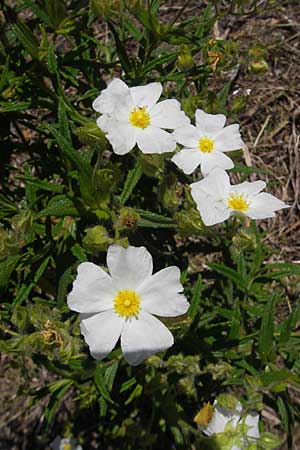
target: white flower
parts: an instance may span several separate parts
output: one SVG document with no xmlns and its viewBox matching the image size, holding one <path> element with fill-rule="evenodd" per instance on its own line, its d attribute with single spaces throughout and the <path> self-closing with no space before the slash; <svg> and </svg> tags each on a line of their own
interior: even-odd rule
<svg viewBox="0 0 300 450">
<path fill-rule="evenodd" d="M 73 439 L 65 438 L 60 438 L 60 436 L 56 436 L 56 437 L 52 443 L 51 442 L 50 446 L 52 449 L 53 450 L 82 450 L 82 448 L 80 445 L 76 445 Z"/>
<path fill-rule="evenodd" d="M 230 185 L 230 180 L 228 175 L 224 170 L 217 168 L 212 171 L 207 177 L 197 182 L 191 184 L 191 194 L 197 206 L 204 224 L 208 226 L 223 222 L 229 218 L 232 213 L 241 213 L 253 219 L 261 219 L 270 218 L 275 216 L 275 211 L 289 207 L 282 201 L 270 194 L 261 192 L 267 184 L 263 181 L 250 182 L 246 181 L 240 184 L 234 185 Z"/>
<path fill-rule="evenodd" d="M 162 85 L 157 82 L 148 84 L 144 86 L 138 86 L 130 88 L 120 79 L 115 78 L 110 83 L 107 88 L 103 90 L 99 97 L 93 102 L 93 109 L 102 114 L 97 120 L 97 124 L 105 133 L 107 138 L 111 144 L 115 153 L 122 155 L 126 154 L 137 144 L 140 149 L 143 153 L 158 153 L 171 152 L 175 150 L 176 144 L 174 136 L 163 129 L 174 129 L 188 124 L 189 120 L 182 110 L 180 110 L 180 103 L 174 99 L 165 100 L 158 103 L 157 102 L 162 92 Z"/>
<path fill-rule="evenodd" d="M 138 365 L 146 358 L 173 345 L 173 336 L 166 326 L 153 315 L 172 317 L 184 314 L 190 306 L 182 293 L 183 288 L 180 282 L 180 269 L 174 266 L 163 269 L 152 275 L 153 266 L 151 254 L 143 247 L 136 247 L 130 246 L 126 249 L 117 245 L 113 245 L 108 248 L 107 261 L 110 275 L 93 263 L 86 262 L 79 265 L 77 278 L 74 282 L 72 291 L 68 297 L 68 306 L 73 310 L 81 313 L 81 331 L 93 357 L 97 359 L 102 359 L 111 352 L 120 337 L 122 350 L 125 358 L 132 365 Z"/>
<path fill-rule="evenodd" d="M 235 409 L 230 409 L 223 407 L 219 405 L 216 399 L 213 406 L 213 415 L 208 425 L 202 428 L 203 433 L 207 435 L 207 436 L 211 436 L 215 434 L 224 432 L 226 425 L 230 422 L 233 428 L 235 429 L 241 417 L 242 407 L 241 403 L 239 401 Z"/>
<path fill-rule="evenodd" d="M 241 417 L 242 411 L 242 406 L 239 401 L 235 409 L 231 409 L 219 406 L 217 399 L 215 400 L 213 408 L 214 410 L 213 415 L 208 425 L 202 428 L 203 433 L 210 437 L 220 433 L 232 432 L 232 445 L 230 450 L 241 450 L 247 448 L 250 442 L 254 442 L 260 437 L 259 426 L 259 414 L 253 412 L 246 415 L 246 417 Z M 238 438 L 241 432 L 238 428 L 239 425 L 246 425 L 246 431 L 242 432 L 243 438 Z M 235 445 L 235 441 L 240 442 L 242 445 Z M 236 439 L 234 439 L 234 433 L 236 430 Z M 223 442 L 222 441 L 221 437 L 218 442 L 219 443 Z"/>
<path fill-rule="evenodd" d="M 185 147 L 173 156 L 172 161 L 187 174 L 191 174 L 200 164 L 203 175 L 206 175 L 217 167 L 227 169 L 234 167 L 233 161 L 223 152 L 236 150 L 242 148 L 243 144 L 240 134 L 238 124 L 230 125 L 224 128 L 226 120 L 225 116 L 221 114 L 208 114 L 203 111 L 198 109 L 195 114 L 196 122 L 196 126 L 190 125 L 176 129 L 173 133 L 177 142 Z"/>
</svg>

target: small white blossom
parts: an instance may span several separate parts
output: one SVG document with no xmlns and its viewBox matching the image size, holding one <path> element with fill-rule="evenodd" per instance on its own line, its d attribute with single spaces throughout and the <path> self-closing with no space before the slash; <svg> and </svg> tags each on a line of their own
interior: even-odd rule
<svg viewBox="0 0 300 450">
<path fill-rule="evenodd" d="M 138 86 L 129 88 L 122 80 L 115 78 L 109 84 L 96 99 L 93 103 L 93 109 L 102 114 L 97 120 L 97 124 L 105 133 L 107 138 L 111 144 L 115 153 L 122 155 L 127 153 L 137 145 L 143 153 L 160 153 L 171 152 L 175 150 L 176 144 L 175 137 L 164 129 L 173 130 L 188 124 L 189 120 L 182 110 L 180 110 L 180 103 L 174 99 L 169 99 L 157 103 L 162 93 L 162 87 L 161 83 L 156 82 L 148 84 L 144 86 Z"/>
<path fill-rule="evenodd" d="M 198 109 L 195 114 L 196 122 L 196 126 L 190 125 L 176 129 L 173 133 L 177 142 L 185 146 L 173 156 L 172 161 L 187 174 L 191 174 L 200 164 L 203 175 L 206 175 L 217 167 L 227 169 L 234 167 L 233 161 L 223 152 L 236 150 L 242 148 L 243 144 L 239 130 L 239 125 L 235 124 L 225 127 L 226 117 L 221 114 L 208 114 L 203 111 Z"/>
<path fill-rule="evenodd" d="M 51 442 L 50 446 L 52 449 L 53 450 L 82 450 L 82 448 L 80 445 L 76 445 L 76 444 L 73 439 L 65 438 L 61 438 L 60 436 L 56 436 L 56 437 L 52 443 Z"/>
<path fill-rule="evenodd" d="M 219 435 L 218 443 L 221 445 L 222 439 L 219 434 L 222 433 L 230 432 L 232 439 L 232 443 L 231 447 L 228 447 L 228 440 L 226 440 L 226 449 L 235 450 L 242 450 L 248 448 L 249 443 L 254 442 L 259 439 L 260 435 L 259 428 L 259 415 L 255 412 L 250 413 L 243 417 L 242 416 L 242 406 L 239 401 L 234 409 L 230 409 L 219 405 L 217 400 L 215 400 L 213 408 L 214 410 L 213 415 L 208 425 L 203 427 L 202 428 L 203 433 L 209 436 Z M 246 431 L 241 432 L 240 425 L 244 425 L 246 430 Z"/>
<path fill-rule="evenodd" d="M 191 184 L 191 195 L 196 203 L 202 219 L 205 225 L 209 226 L 226 221 L 233 213 L 241 213 L 253 219 L 262 219 L 275 217 L 275 211 L 289 207 L 282 201 L 270 194 L 260 192 L 266 187 L 266 183 L 263 181 L 250 182 L 246 181 L 240 184 L 234 185 L 230 185 L 230 180 L 228 175 L 224 170 L 217 168 L 212 171 L 207 177 L 197 182 Z"/>
<path fill-rule="evenodd" d="M 182 293 L 183 288 L 180 282 L 180 269 L 174 266 L 163 269 L 152 275 L 153 266 L 151 254 L 143 247 L 136 247 L 130 246 L 126 249 L 117 245 L 113 245 L 108 248 L 107 261 L 110 275 L 98 266 L 89 262 L 82 263 L 78 267 L 78 274 L 68 298 L 68 304 L 69 308 L 81 314 L 80 328 L 83 335 L 93 357 L 98 360 L 102 359 L 112 351 L 120 337 L 122 350 L 125 358 L 132 365 L 138 365 L 146 358 L 173 345 L 173 336 L 166 326 L 154 316 L 172 317 L 184 314 L 190 305 Z"/>
</svg>

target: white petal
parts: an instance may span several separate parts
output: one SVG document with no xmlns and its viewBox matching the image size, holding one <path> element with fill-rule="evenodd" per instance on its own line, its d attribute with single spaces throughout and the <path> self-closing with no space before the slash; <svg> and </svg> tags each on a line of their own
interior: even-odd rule
<svg viewBox="0 0 300 450">
<path fill-rule="evenodd" d="M 218 200 L 222 198 L 226 198 L 227 193 L 229 192 L 231 188 L 230 181 L 229 177 L 226 171 L 220 168 L 216 168 L 205 178 L 197 182 L 190 185 L 192 189 L 195 192 L 199 190 L 207 195 L 215 198 Z"/>
<path fill-rule="evenodd" d="M 174 138 L 172 134 L 158 128 L 151 126 L 146 127 L 148 128 L 142 129 L 137 130 L 137 142 L 138 146 L 142 152 L 146 154 L 153 153 L 160 153 L 170 152 L 174 151 L 176 147 L 176 143 Z"/>
<path fill-rule="evenodd" d="M 195 113 L 196 122 L 196 126 L 200 128 L 203 132 L 208 133 L 214 133 L 219 131 L 225 126 L 226 118 L 227 117 L 222 114 L 209 114 L 204 112 L 203 110 L 197 109 Z"/>
<path fill-rule="evenodd" d="M 112 300 L 115 294 L 115 289 L 113 285 L 111 277 L 103 270 L 98 266 L 89 262 L 84 262 L 79 265 L 77 269 L 78 273 L 73 285 L 72 291 L 68 296 L 67 302 L 70 309 L 82 313 L 95 313 L 107 310 L 113 308 Z"/>
<path fill-rule="evenodd" d="M 251 438 L 257 439 L 260 437 L 259 426 L 259 414 L 258 414 L 254 412 L 249 414 L 246 417 L 245 424 L 250 427 L 247 433 L 247 436 Z"/>
<path fill-rule="evenodd" d="M 165 325 L 153 316 L 142 310 L 137 318 L 134 317 L 126 321 L 126 322 L 121 335 L 121 345 L 124 356 L 130 365 L 138 365 L 146 358 L 158 352 L 165 350 L 173 345 L 174 341 L 172 334 Z"/>
<path fill-rule="evenodd" d="M 201 218 L 203 222 L 206 226 L 211 226 L 223 222 L 229 218 L 231 214 L 231 212 L 221 200 L 218 204 L 213 197 L 209 197 L 205 193 L 197 191 L 193 191 L 192 188 L 191 194 L 197 205 L 197 208 L 200 214 Z"/>
<path fill-rule="evenodd" d="M 183 287 L 180 282 L 180 271 L 178 267 L 172 266 L 161 270 L 149 278 L 139 287 L 138 292 L 140 294 L 142 301 L 142 308 L 148 312 L 159 316 L 172 317 L 184 314 L 188 311 L 189 305 L 184 295 L 178 293 L 183 291 Z"/>
<path fill-rule="evenodd" d="M 97 120 L 97 124 L 105 133 L 107 138 L 112 146 L 115 153 L 121 155 L 127 154 L 136 144 L 136 132 L 135 127 L 132 127 L 129 123 L 125 123 L 109 117 L 106 115 L 102 115 Z"/>
<path fill-rule="evenodd" d="M 202 158 L 199 150 L 194 148 L 195 149 L 187 148 L 183 148 L 182 150 L 174 155 L 171 160 L 172 161 L 181 169 L 182 169 L 184 173 L 189 174 L 191 174 L 198 166 L 201 162 Z"/>
<path fill-rule="evenodd" d="M 234 164 L 232 160 L 226 155 L 222 153 L 217 151 L 214 151 L 210 153 L 203 153 L 201 164 L 201 169 L 202 173 L 206 176 L 209 173 L 214 169 L 217 168 L 226 169 L 230 169 L 234 167 Z"/>
<path fill-rule="evenodd" d="M 244 213 L 252 219 L 261 219 L 275 217 L 274 211 L 290 207 L 282 201 L 278 199 L 272 195 L 267 193 L 261 193 L 252 199 L 249 210 Z"/>
<path fill-rule="evenodd" d="M 162 87 L 161 83 L 155 82 L 154 83 L 150 83 L 144 86 L 137 86 L 130 88 L 130 92 L 133 100 L 134 105 L 141 107 L 146 106 L 148 110 L 153 107 L 156 103 L 160 97 L 162 92 Z"/>
<path fill-rule="evenodd" d="M 114 283 L 118 286 L 119 289 L 135 289 L 149 277 L 152 275 L 153 267 L 152 257 L 145 247 L 138 247 L 130 246 L 126 249 L 118 245 L 113 245 L 108 248 L 107 257 L 107 264 Z"/>
<path fill-rule="evenodd" d="M 207 427 L 203 427 L 203 431 L 206 435 L 211 436 L 217 433 L 221 433 L 224 431 L 226 424 L 230 421 L 233 427 L 235 428 L 237 424 L 240 419 L 240 402 L 237 406 L 237 410 L 236 412 L 220 406 L 216 400 L 214 403 L 214 413 L 213 417 L 211 421 Z"/>
<path fill-rule="evenodd" d="M 229 218 L 231 212 L 228 208 L 224 200 L 230 188 L 230 183 L 228 174 L 223 169 L 214 169 L 206 178 L 190 185 L 191 189 L 191 195 L 196 203 L 202 219 L 205 225 L 210 226 L 224 221 Z"/>
<path fill-rule="evenodd" d="M 242 148 L 244 144 L 243 143 L 239 130 L 239 124 L 234 124 L 229 126 L 228 126 L 220 131 L 214 138 L 215 142 L 215 150 L 225 152 L 235 150 Z"/>
<path fill-rule="evenodd" d="M 112 310 L 109 310 L 89 317 L 81 320 L 80 324 L 81 332 L 84 335 L 85 341 L 89 346 L 91 355 L 96 359 L 100 360 L 110 353 L 115 346 L 121 334 L 125 321 L 125 319 L 121 317 Z"/>
<path fill-rule="evenodd" d="M 245 182 L 235 185 L 231 187 L 233 193 L 234 192 L 244 194 L 248 196 L 255 196 L 262 190 L 266 187 L 266 183 L 262 180 L 257 180 L 259 181 L 251 182 L 245 181 Z"/>
<path fill-rule="evenodd" d="M 173 129 L 187 125 L 190 121 L 189 119 L 181 109 L 180 103 L 174 99 L 169 99 L 160 102 L 153 107 L 151 111 L 151 124 L 155 127 L 170 129 Z"/>
<path fill-rule="evenodd" d="M 189 148 L 198 148 L 199 134 L 195 126 L 191 125 L 186 126 L 178 128 L 173 133 L 173 135 L 177 142 Z"/>
<path fill-rule="evenodd" d="M 92 105 L 93 109 L 103 114 L 115 115 L 119 117 L 123 116 L 127 112 L 128 117 L 128 111 L 134 108 L 134 107 L 128 86 L 120 79 L 114 78 L 109 84 L 107 88 L 102 91 L 100 95 L 95 100 Z"/>
</svg>

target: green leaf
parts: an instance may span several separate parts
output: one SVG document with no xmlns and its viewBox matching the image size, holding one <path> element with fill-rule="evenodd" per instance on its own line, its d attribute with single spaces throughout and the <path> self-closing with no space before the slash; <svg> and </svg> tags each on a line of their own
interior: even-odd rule
<svg viewBox="0 0 300 450">
<path fill-rule="evenodd" d="M 88 261 L 88 259 L 86 253 L 82 247 L 77 243 L 71 248 L 72 255 L 73 254 L 80 262 L 84 262 Z"/>
<path fill-rule="evenodd" d="M 21 43 L 26 50 L 32 57 L 34 59 L 39 60 L 39 51 L 38 42 L 36 38 L 28 26 L 23 22 L 16 18 L 15 18 L 13 23 L 11 23 L 11 27 L 14 32 Z"/>
<path fill-rule="evenodd" d="M 66 108 L 64 100 L 62 96 L 59 97 L 58 116 L 59 130 L 60 134 L 66 138 L 70 143 L 71 141 L 71 135 L 69 127 L 69 123 L 66 111 Z"/>
<path fill-rule="evenodd" d="M 10 256 L 0 263 L 0 287 L 6 286 L 9 283 L 10 277 L 12 273 L 15 268 L 20 257 L 18 256 Z"/>
<path fill-rule="evenodd" d="M 264 276 L 270 279 L 280 279 L 286 276 L 300 276 L 300 264 L 296 263 L 275 263 L 273 264 L 268 264 L 264 266 L 264 270 L 267 271 L 271 270 L 273 272 L 267 272 L 267 273 L 262 276 Z"/>
<path fill-rule="evenodd" d="M 108 391 L 111 392 L 113 385 L 115 377 L 116 376 L 119 364 L 118 360 L 117 362 L 116 362 L 108 367 L 105 372 L 104 375 L 105 382 L 107 387 Z"/>
<path fill-rule="evenodd" d="M 239 300 L 237 298 L 233 311 L 231 319 L 231 325 L 229 333 L 229 338 L 235 340 L 239 339 L 240 335 L 241 319 L 241 313 L 239 304 Z"/>
<path fill-rule="evenodd" d="M 95 371 L 94 379 L 96 386 L 98 389 L 103 398 L 110 403 L 114 404 L 113 400 L 111 398 L 108 390 L 103 372 L 103 367 L 97 366 L 97 367 Z"/>
<path fill-rule="evenodd" d="M 172 224 L 173 225 L 174 223 L 172 218 L 156 213 L 152 212 L 153 211 L 148 211 L 140 209 L 136 209 L 136 211 L 143 219 L 158 223 Z"/>
<path fill-rule="evenodd" d="M 127 400 L 125 401 L 125 405 L 127 405 L 133 401 L 136 398 L 141 396 L 143 390 L 143 386 L 141 384 L 137 384 Z"/>
<path fill-rule="evenodd" d="M 69 287 L 73 280 L 73 268 L 72 266 L 68 268 L 67 268 L 61 276 L 59 280 L 58 288 L 57 293 L 57 303 L 58 307 L 60 307 L 64 305 L 66 301 L 66 297 L 68 290 Z"/>
<path fill-rule="evenodd" d="M 232 81 L 228 81 L 219 92 L 217 96 L 218 100 L 219 106 L 221 109 L 224 109 L 226 104 L 229 93 L 231 86 Z"/>
<path fill-rule="evenodd" d="M 53 393 L 51 397 L 49 402 L 44 411 L 44 415 L 47 425 L 49 426 L 53 419 L 56 411 L 62 398 L 67 391 L 73 384 L 73 380 L 67 379 L 63 379 L 65 380 L 59 380 L 59 382 L 50 383 L 48 387 L 49 391 Z"/>
<path fill-rule="evenodd" d="M 22 9 L 25 9 L 30 8 L 34 14 L 46 24 L 46 25 L 51 26 L 52 26 L 52 23 L 50 18 L 43 9 L 40 8 L 36 3 L 31 0 L 23 0 L 21 5 Z"/>
<path fill-rule="evenodd" d="M 52 192 L 58 193 L 62 193 L 64 189 L 63 186 L 44 180 L 41 180 L 37 178 L 25 175 L 26 176 L 20 176 L 17 178 L 26 181 L 26 184 L 31 186 L 34 188 Z"/>
<path fill-rule="evenodd" d="M 124 392 L 131 388 L 136 382 L 136 378 L 134 377 L 122 383 L 120 390 L 120 393 Z"/>
<path fill-rule="evenodd" d="M 267 363 L 268 361 L 272 361 L 274 358 L 274 335 L 273 337 L 274 329 L 274 325 L 275 303 L 275 299 L 272 295 L 264 308 L 262 319 L 259 339 L 258 344 L 258 350 L 263 363 Z"/>
<path fill-rule="evenodd" d="M 144 219 L 139 219 L 138 222 L 138 227 L 151 228 L 176 228 L 178 224 L 174 223 L 167 223 L 155 222 L 150 220 Z"/>
<path fill-rule="evenodd" d="M 24 102 L 0 102 L 0 113 L 6 113 L 19 111 L 23 111 L 31 107 L 32 107 L 32 103 L 27 101 L 22 101 Z"/>
<path fill-rule="evenodd" d="M 39 212 L 35 217 L 38 218 L 48 216 L 68 216 L 66 215 L 75 216 L 80 216 L 80 213 L 73 200 L 65 195 L 59 195 L 52 198 L 49 202 L 47 207 Z"/>
<path fill-rule="evenodd" d="M 118 55 L 120 59 L 121 64 L 125 72 L 125 73 L 129 73 L 132 69 L 130 60 L 127 54 L 125 46 L 123 45 L 123 41 L 120 39 L 117 31 L 113 24 L 110 22 L 108 22 L 108 25 L 112 34 L 114 37 L 116 45 Z"/>
<path fill-rule="evenodd" d="M 189 316 L 193 319 L 199 311 L 199 307 L 201 299 L 201 291 L 204 287 L 201 274 L 199 274 L 197 280 L 196 284 L 193 290 L 193 294 L 188 312 Z"/>
<path fill-rule="evenodd" d="M 15 298 L 13 302 L 14 307 L 15 306 L 22 303 L 29 295 L 31 291 L 36 285 L 39 280 L 43 274 L 46 268 L 51 257 L 47 256 L 42 262 L 36 271 L 33 280 L 29 285 L 25 284 L 22 284 L 20 289 L 19 289 Z"/>
<path fill-rule="evenodd" d="M 256 174 L 265 174 L 272 175 L 272 172 L 269 170 L 256 167 L 251 167 L 239 164 L 235 164 L 234 168 L 230 169 L 230 172 L 235 173 L 239 173 L 247 175 Z"/>
<path fill-rule="evenodd" d="M 282 398 L 281 396 L 278 396 L 276 401 L 278 409 L 282 422 L 284 429 L 288 434 L 289 432 L 290 424 L 290 420 L 287 408 L 286 407 L 285 403 Z"/>
<path fill-rule="evenodd" d="M 143 172 L 141 164 L 138 161 L 136 165 L 132 170 L 131 169 L 128 173 L 124 186 L 123 190 L 120 197 L 120 203 L 124 205 L 129 198 L 134 188 L 138 182 L 141 177 Z"/>
<path fill-rule="evenodd" d="M 244 280 L 240 274 L 226 265 L 214 263 L 208 263 L 207 265 L 210 269 L 214 270 L 218 273 L 229 279 L 235 283 L 237 287 L 239 287 L 242 291 L 246 291 L 247 287 Z"/>
</svg>

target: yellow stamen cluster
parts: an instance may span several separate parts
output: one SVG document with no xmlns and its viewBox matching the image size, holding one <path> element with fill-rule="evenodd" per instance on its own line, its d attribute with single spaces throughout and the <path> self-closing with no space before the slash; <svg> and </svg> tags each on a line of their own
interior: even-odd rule
<svg viewBox="0 0 300 450">
<path fill-rule="evenodd" d="M 249 203 L 246 199 L 243 193 L 241 194 L 235 193 L 231 193 L 233 194 L 230 194 L 228 199 L 227 202 L 227 206 L 231 209 L 238 211 L 244 212 L 248 210 L 249 208 Z"/>
<path fill-rule="evenodd" d="M 200 139 L 198 143 L 199 150 L 204 153 L 210 153 L 213 151 L 214 147 L 214 140 L 210 138 L 205 136 Z"/>
<path fill-rule="evenodd" d="M 144 129 L 148 127 L 150 124 L 150 116 L 145 107 L 135 107 L 133 111 L 131 112 L 129 116 L 129 120 L 131 124 L 132 125 L 136 127 Z"/>
<path fill-rule="evenodd" d="M 71 444 L 70 443 L 67 443 L 63 444 L 63 450 L 71 450 Z"/>
<path fill-rule="evenodd" d="M 214 408 L 209 402 L 205 404 L 196 415 L 194 418 L 194 422 L 201 426 L 207 426 L 211 421 L 213 417 L 214 413 Z"/>
<path fill-rule="evenodd" d="M 120 316 L 128 318 L 128 317 L 137 316 L 140 308 L 140 303 L 141 303 L 139 295 L 135 292 L 129 289 L 125 289 L 118 292 L 114 299 L 114 309 Z"/>
</svg>

